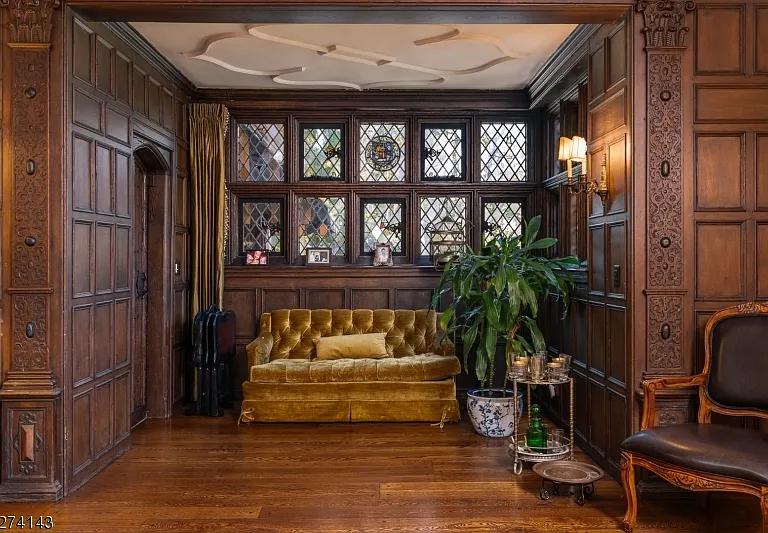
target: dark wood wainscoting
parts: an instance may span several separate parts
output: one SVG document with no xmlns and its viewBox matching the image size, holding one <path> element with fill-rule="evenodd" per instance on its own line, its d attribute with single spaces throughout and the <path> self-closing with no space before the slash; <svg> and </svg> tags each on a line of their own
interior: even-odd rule
<svg viewBox="0 0 768 533">
<path fill-rule="evenodd" d="M 236 312 L 238 357 L 233 375 L 235 391 L 240 392 L 243 381 L 249 379 L 244 347 L 257 336 L 260 317 L 262 313 L 280 309 L 422 309 L 429 308 L 440 274 L 434 267 L 361 267 L 357 266 L 307 267 L 280 267 L 242 266 L 244 267 L 226 267 L 224 305 Z"/>
<path fill-rule="evenodd" d="M 135 249 L 137 245 L 134 177 L 135 159 L 141 159 L 147 173 L 147 209 L 158 216 L 163 228 L 155 235 L 161 246 L 149 246 L 149 264 L 159 266 L 147 272 L 150 302 L 147 320 L 151 345 L 147 357 L 162 356 L 162 364 L 147 359 L 148 389 L 163 388 L 160 405 L 149 403 L 149 416 L 170 416 L 171 402 L 183 396 L 181 364 L 188 341 L 188 230 L 189 224 L 185 92 L 151 66 L 107 26 L 87 22 L 67 11 L 66 29 L 71 48 L 68 76 L 68 97 L 71 104 L 68 141 L 69 151 L 67 230 L 70 244 L 65 251 L 69 289 L 65 291 L 65 329 L 70 343 L 65 344 L 64 421 L 68 437 L 65 452 L 65 494 L 71 493 L 130 446 L 131 413 L 135 397 L 143 388 L 134 388 L 134 307 L 137 299 Z"/>
</svg>

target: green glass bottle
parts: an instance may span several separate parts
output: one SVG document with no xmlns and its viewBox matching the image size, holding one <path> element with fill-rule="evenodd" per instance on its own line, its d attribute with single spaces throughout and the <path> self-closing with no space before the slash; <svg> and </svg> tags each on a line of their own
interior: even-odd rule
<svg viewBox="0 0 768 533">
<path fill-rule="evenodd" d="M 531 407 L 531 417 L 526 434 L 526 442 L 531 451 L 538 453 L 546 453 L 547 449 L 547 441 L 548 437 L 547 433 L 547 429 L 542 423 L 539 406 L 535 404 Z"/>
</svg>

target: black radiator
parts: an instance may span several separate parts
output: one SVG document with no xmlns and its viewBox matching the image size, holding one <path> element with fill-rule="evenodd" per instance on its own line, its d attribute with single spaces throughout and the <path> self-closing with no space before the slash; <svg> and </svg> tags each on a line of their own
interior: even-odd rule
<svg viewBox="0 0 768 533">
<path fill-rule="evenodd" d="M 231 371 L 236 352 L 235 341 L 235 314 L 230 310 L 221 310 L 215 305 L 206 310 L 198 312 L 194 321 L 194 344 L 192 364 L 195 370 L 195 405 L 191 414 L 206 416 L 221 416 L 223 409 L 231 407 Z"/>
</svg>

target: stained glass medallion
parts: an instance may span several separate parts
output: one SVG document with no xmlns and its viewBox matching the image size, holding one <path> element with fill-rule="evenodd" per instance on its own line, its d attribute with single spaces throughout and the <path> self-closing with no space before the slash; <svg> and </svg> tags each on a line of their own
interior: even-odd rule
<svg viewBox="0 0 768 533">
<path fill-rule="evenodd" d="M 361 181 L 405 181 L 405 150 L 406 138 L 405 124 L 389 123 L 364 123 L 360 125 L 359 138 L 360 153 L 359 176 Z"/>
<path fill-rule="evenodd" d="M 307 180 L 344 180 L 343 167 L 344 163 L 343 150 L 343 126 L 301 126 L 301 133 L 303 148 L 302 177 Z"/>
<path fill-rule="evenodd" d="M 346 254 L 346 203 L 343 197 L 300 197 L 298 201 L 298 212 L 299 252 L 300 256 L 304 255 L 308 247 L 331 248 L 333 256 L 342 256 Z"/>
<path fill-rule="evenodd" d="M 282 253 L 282 241 L 281 237 L 283 212 L 282 207 L 282 201 L 278 199 L 244 199 L 240 201 L 241 239 L 241 253 L 251 250 L 261 250 L 276 253 Z"/>
<path fill-rule="evenodd" d="M 394 200 L 361 201 L 361 208 L 363 219 L 361 230 L 362 254 L 372 254 L 376 243 L 390 243 L 392 247 L 392 253 L 401 255 L 404 251 L 404 218 L 405 200 L 392 199 Z"/>
<path fill-rule="evenodd" d="M 522 181 L 527 180 L 526 137 L 526 123 L 483 123 L 481 127 L 481 181 L 488 182 L 499 182 Z"/>
<path fill-rule="evenodd" d="M 426 181 L 457 181 L 466 179 L 466 157 L 465 126 L 461 124 L 457 125 L 427 125 L 422 128 L 422 179 Z"/>
<path fill-rule="evenodd" d="M 522 228 L 523 213 L 522 212 L 522 204 L 518 202 L 498 201 L 493 201 L 483 202 L 483 220 L 482 225 L 483 245 L 485 245 L 493 239 L 501 235 L 509 237 L 513 236 L 520 235 Z"/>
</svg>

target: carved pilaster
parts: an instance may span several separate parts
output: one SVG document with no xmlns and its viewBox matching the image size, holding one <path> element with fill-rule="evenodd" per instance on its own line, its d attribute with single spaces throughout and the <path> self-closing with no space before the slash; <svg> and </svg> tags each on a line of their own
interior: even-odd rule
<svg viewBox="0 0 768 533">
<path fill-rule="evenodd" d="M 11 61 L 4 66 L 4 87 L 10 107 L 3 121 L 10 160 L 10 175 L 2 176 L 8 195 L 3 210 L 4 223 L 10 226 L 10 239 L 4 245 L 4 257 L 8 259 L 7 289 L 4 296 L 6 347 L 10 348 L 10 371 L 4 378 L 0 395 L 2 403 L 2 475 L 0 479 L 0 501 L 58 500 L 63 492 L 57 477 L 55 431 L 60 414 L 60 390 L 55 383 L 50 354 L 51 287 L 50 144 L 50 84 L 51 40 L 54 10 L 60 6 L 60 0 L 0 0 L 5 28 L 3 34 L 4 42 L 11 50 Z"/>
<path fill-rule="evenodd" d="M 685 373 L 683 326 L 685 289 L 683 186 L 683 60 L 685 37 L 689 30 L 686 24 L 686 15 L 696 7 L 692 1 L 639 1 L 635 9 L 642 15 L 647 67 L 647 198 L 647 254 L 646 301 L 648 332 L 647 375 L 665 375 Z"/>
</svg>

